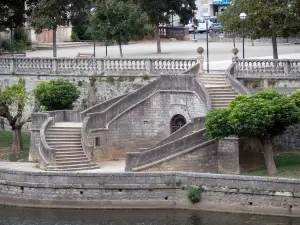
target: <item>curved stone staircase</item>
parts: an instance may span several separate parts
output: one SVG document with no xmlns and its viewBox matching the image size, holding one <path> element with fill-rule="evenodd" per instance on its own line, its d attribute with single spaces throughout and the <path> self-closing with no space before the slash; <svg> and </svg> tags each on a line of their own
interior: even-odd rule
<svg viewBox="0 0 300 225">
<path fill-rule="evenodd" d="M 55 125 L 50 127 L 47 131 L 46 136 L 46 140 L 48 144 L 51 148 L 55 149 L 55 159 L 56 165 L 47 167 L 48 170 L 59 171 L 67 171 L 78 170 L 95 169 L 100 167 L 96 164 L 91 162 L 86 155 L 83 150 L 81 142 L 81 129 L 82 123 L 55 123 Z"/>
</svg>

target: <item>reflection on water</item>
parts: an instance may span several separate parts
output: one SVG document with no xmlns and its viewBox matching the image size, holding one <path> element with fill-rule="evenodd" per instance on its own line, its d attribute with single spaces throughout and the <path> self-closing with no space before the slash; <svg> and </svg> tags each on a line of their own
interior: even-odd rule
<svg viewBox="0 0 300 225">
<path fill-rule="evenodd" d="M 176 210 L 76 210 L 54 209 L 40 209 L 18 208 L 0 206 L 0 225 L 300 225 L 300 218 L 294 218 L 276 217 L 241 214 L 222 213 L 198 211 Z"/>
</svg>

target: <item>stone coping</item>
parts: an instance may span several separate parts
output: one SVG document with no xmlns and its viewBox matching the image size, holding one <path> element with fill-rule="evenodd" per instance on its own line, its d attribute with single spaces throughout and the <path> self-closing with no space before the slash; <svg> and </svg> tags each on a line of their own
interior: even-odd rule
<svg viewBox="0 0 300 225">
<path fill-rule="evenodd" d="M 270 182 L 279 183 L 283 183 L 300 184 L 300 179 L 286 178 L 265 177 L 259 176 L 234 175 L 221 174 L 207 173 L 181 172 L 90 172 L 70 171 L 64 172 L 58 171 L 60 172 L 52 171 L 27 171 L 14 169 L 0 168 L 0 173 L 15 174 L 25 175 L 42 176 L 50 176 L 73 177 L 131 177 L 159 177 L 163 176 L 172 177 L 191 177 L 200 178 L 221 179 L 226 180 L 249 181 Z M 300 192 L 300 186 L 299 189 Z"/>
</svg>

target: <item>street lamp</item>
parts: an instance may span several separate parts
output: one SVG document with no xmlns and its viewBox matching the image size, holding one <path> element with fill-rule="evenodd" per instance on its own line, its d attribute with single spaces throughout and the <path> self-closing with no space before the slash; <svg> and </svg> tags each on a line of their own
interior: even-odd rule
<svg viewBox="0 0 300 225">
<path fill-rule="evenodd" d="M 207 13 L 205 13 L 204 16 L 204 18 L 206 22 L 206 35 L 207 51 L 207 73 L 209 73 L 209 53 L 208 38 L 208 30 L 209 32 L 208 25 L 208 21 L 210 18 L 209 14 Z"/>
<path fill-rule="evenodd" d="M 94 40 L 94 57 L 96 57 L 96 48 L 95 37 Z M 95 8 L 91 8 L 90 11 L 91 15 L 94 15 L 96 9 Z"/>
<path fill-rule="evenodd" d="M 242 33 L 243 47 L 243 60 L 245 58 L 244 43 L 244 22 L 247 16 L 246 13 L 244 13 L 244 12 L 240 14 L 240 18 L 242 22 Z"/>
<path fill-rule="evenodd" d="M 10 43 L 12 47 L 13 39 L 13 21 L 12 16 L 13 18 L 14 14 L 13 10 L 9 9 L 8 11 L 10 22 Z"/>
</svg>

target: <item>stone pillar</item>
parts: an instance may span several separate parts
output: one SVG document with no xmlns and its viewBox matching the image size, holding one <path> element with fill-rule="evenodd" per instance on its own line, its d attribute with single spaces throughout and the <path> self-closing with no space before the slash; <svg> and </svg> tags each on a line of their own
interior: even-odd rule
<svg viewBox="0 0 300 225">
<path fill-rule="evenodd" d="M 152 71 L 152 63 L 151 59 L 147 59 L 146 62 L 146 71 L 149 72 L 150 75 Z"/>
<path fill-rule="evenodd" d="M 233 73 L 230 75 L 237 74 L 239 70 L 239 69 L 237 61 L 239 59 L 237 55 L 239 51 L 237 48 L 233 48 L 232 51 L 232 52 L 234 55 L 232 58 L 232 63 L 235 64 Z"/>
<path fill-rule="evenodd" d="M 228 137 L 224 139 L 218 141 L 218 171 L 219 173 L 228 174 L 240 174 L 239 159 L 239 138 L 232 136 L 234 137 Z"/>
<path fill-rule="evenodd" d="M 204 58 L 202 54 L 203 54 L 204 50 L 202 47 L 198 47 L 197 50 L 197 51 L 199 55 L 198 60 L 197 58 L 199 65 L 199 72 L 197 73 L 201 74 L 204 74 Z"/>
<path fill-rule="evenodd" d="M 15 74 L 15 59 L 13 58 L 8 59 L 10 60 L 10 72 L 11 74 Z"/>
</svg>

